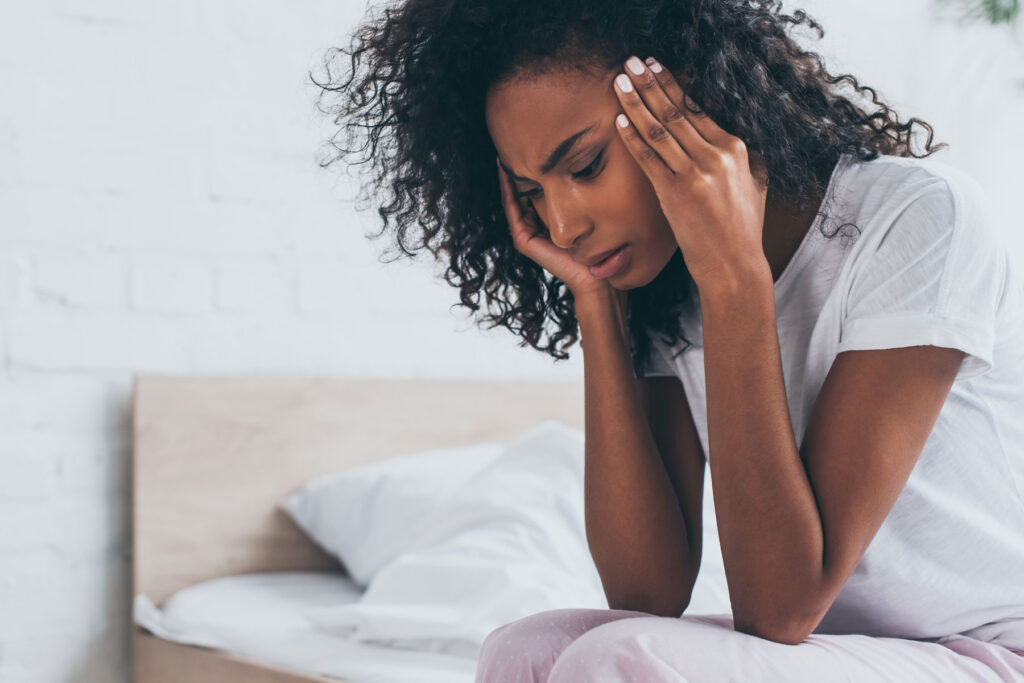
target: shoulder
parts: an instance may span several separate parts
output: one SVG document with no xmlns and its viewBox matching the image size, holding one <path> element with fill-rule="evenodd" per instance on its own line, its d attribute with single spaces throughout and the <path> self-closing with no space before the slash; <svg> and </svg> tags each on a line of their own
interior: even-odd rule
<svg viewBox="0 0 1024 683">
<path fill-rule="evenodd" d="M 948 165 L 925 160 L 887 157 L 855 165 L 851 172 L 858 182 L 850 185 L 850 196 L 861 201 L 851 215 L 860 232 L 842 267 L 837 292 L 842 321 L 839 350 L 877 349 L 924 345 L 957 348 L 973 357 L 962 364 L 958 377 L 965 378 L 980 374 L 993 366 L 996 320 L 1008 289 L 1009 259 L 981 186 L 967 174 Z"/>
<path fill-rule="evenodd" d="M 982 252 L 985 258 L 993 258 L 1005 248 L 984 188 L 969 174 L 951 165 L 935 160 L 882 155 L 871 161 L 852 160 L 843 176 L 842 195 L 849 219 L 861 230 L 865 249 L 873 251 L 888 244 L 889 250 L 904 251 L 900 243 L 910 249 L 914 245 L 944 243 L 954 250 L 970 249 Z"/>
<path fill-rule="evenodd" d="M 956 167 L 936 160 L 882 155 L 871 161 L 851 160 L 843 176 L 843 192 L 847 201 L 855 200 L 859 214 L 865 215 L 885 209 L 891 210 L 896 207 L 906 207 L 909 203 L 922 200 L 946 207 L 946 213 L 952 218 L 963 219 L 987 212 L 989 201 L 984 189 L 971 175 Z"/>
<path fill-rule="evenodd" d="M 849 197 L 859 200 L 850 216 L 860 231 L 844 265 L 844 308 L 850 317 L 912 312 L 976 319 L 989 309 L 1001 306 L 1010 276 L 1009 252 L 982 186 L 968 174 L 950 165 L 930 160 L 884 156 L 872 161 L 855 163 L 849 172 L 854 178 Z"/>
</svg>

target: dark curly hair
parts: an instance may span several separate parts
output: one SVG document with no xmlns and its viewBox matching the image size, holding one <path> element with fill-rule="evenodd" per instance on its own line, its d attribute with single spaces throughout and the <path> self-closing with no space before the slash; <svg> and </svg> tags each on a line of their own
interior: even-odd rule
<svg viewBox="0 0 1024 683">
<path fill-rule="evenodd" d="M 405 0 L 370 13 L 352 37 L 349 48 L 329 48 L 324 58 L 325 78 L 310 77 L 321 92 L 316 105 L 340 127 L 327 143 L 321 167 L 348 158 L 371 166 L 356 207 L 375 205 L 384 225 L 374 239 L 388 232 L 402 257 L 428 250 L 438 262 L 448 262 L 443 279 L 460 290 L 460 305 L 477 313 L 482 295 L 487 303 L 476 321 L 507 328 L 531 346 L 563 361 L 579 334 L 569 287 L 515 249 L 501 203 L 494 161 L 496 150 L 484 121 L 485 92 L 495 84 L 563 69 L 595 74 L 619 67 L 629 55 L 655 55 L 672 73 L 686 75 L 685 91 L 721 128 L 743 140 L 752 157 L 761 157 L 769 179 L 768 195 L 793 201 L 800 211 L 828 215 L 811 199 L 824 193 L 835 166 L 845 152 L 867 162 L 882 154 L 923 158 L 947 146 L 932 147 L 932 127 L 915 117 L 902 124 L 897 114 L 851 75 L 831 76 L 818 53 L 802 50 L 789 32 L 804 24 L 823 38 L 823 28 L 802 10 L 783 15 L 780 1 L 769 0 Z M 634 369 L 640 374 L 650 356 L 651 333 L 659 332 L 667 345 L 685 337 L 680 312 L 693 301 L 696 289 L 678 248 L 664 269 L 648 285 L 628 291 L 628 324 Z M 928 131 L 923 155 L 910 149 L 914 122 Z M 343 55 L 341 74 L 331 69 Z"/>
</svg>

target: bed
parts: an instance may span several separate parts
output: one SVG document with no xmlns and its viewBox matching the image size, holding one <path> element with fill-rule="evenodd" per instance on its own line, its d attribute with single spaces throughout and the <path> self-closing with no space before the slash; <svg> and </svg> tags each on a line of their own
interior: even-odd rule
<svg viewBox="0 0 1024 683">
<path fill-rule="evenodd" d="M 305 537 L 277 506 L 278 501 L 313 477 L 419 449 L 507 439 L 541 420 L 553 419 L 583 430 L 583 387 L 580 381 L 490 381 L 414 379 L 341 379 L 290 377 L 198 377 L 139 375 L 134 383 L 132 481 L 133 595 L 147 595 L 157 606 L 182 589 L 223 577 L 232 582 L 234 600 L 247 601 L 246 587 L 273 575 L 278 586 L 308 586 L 321 583 L 345 596 L 344 568 Z M 173 642 L 134 625 L 132 635 L 134 680 L 141 683 L 202 682 L 298 683 L 352 680 L 287 666 L 271 657 L 245 656 L 225 650 Z M 390 660 L 437 673 L 436 680 L 445 680 L 440 656 L 427 652 L 393 652 Z M 338 649 L 332 655 L 354 662 L 368 651 Z M 462 662 L 461 675 L 472 672 L 472 662 Z"/>
</svg>

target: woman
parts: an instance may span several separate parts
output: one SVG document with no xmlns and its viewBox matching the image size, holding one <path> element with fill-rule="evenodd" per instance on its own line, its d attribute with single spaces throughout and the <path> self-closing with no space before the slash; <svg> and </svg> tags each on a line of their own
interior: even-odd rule
<svg viewBox="0 0 1024 683">
<path fill-rule="evenodd" d="M 772 0 L 567 1 L 407 0 L 365 23 L 348 51 L 350 74 L 318 84 L 341 99 L 325 109 L 346 123 L 326 164 L 354 155 L 372 167 L 383 230 L 407 256 L 425 250 L 448 262 L 445 279 L 460 290 L 461 302 L 493 327 L 500 324 L 558 360 L 579 337 L 584 358 L 586 536 L 611 609 L 568 609 L 535 614 L 492 631 L 482 647 L 478 681 L 885 680 L 1024 680 L 1024 291 L 973 179 L 924 157 L 936 152 L 928 123 L 900 118 L 850 75 L 832 77 L 817 54 L 802 50 L 789 33 L 801 24 L 822 31 L 803 11 L 786 16 Z M 709 463 L 732 615 L 684 615 L 701 561 L 704 464 Z M 928 131 L 924 155 L 911 150 L 914 123 Z"/>
</svg>

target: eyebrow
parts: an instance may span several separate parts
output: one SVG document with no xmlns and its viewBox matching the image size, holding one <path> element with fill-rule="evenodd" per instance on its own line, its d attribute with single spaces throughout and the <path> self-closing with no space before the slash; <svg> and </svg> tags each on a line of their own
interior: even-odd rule
<svg viewBox="0 0 1024 683">
<path fill-rule="evenodd" d="M 540 170 L 542 175 L 547 173 L 555 167 L 573 148 L 582 136 L 596 127 L 596 123 L 589 126 L 575 133 L 564 140 L 554 149 L 546 161 L 541 165 Z M 517 175 L 502 162 L 500 162 L 503 168 L 509 176 L 516 180 L 523 181 L 531 180 Z"/>
</svg>

